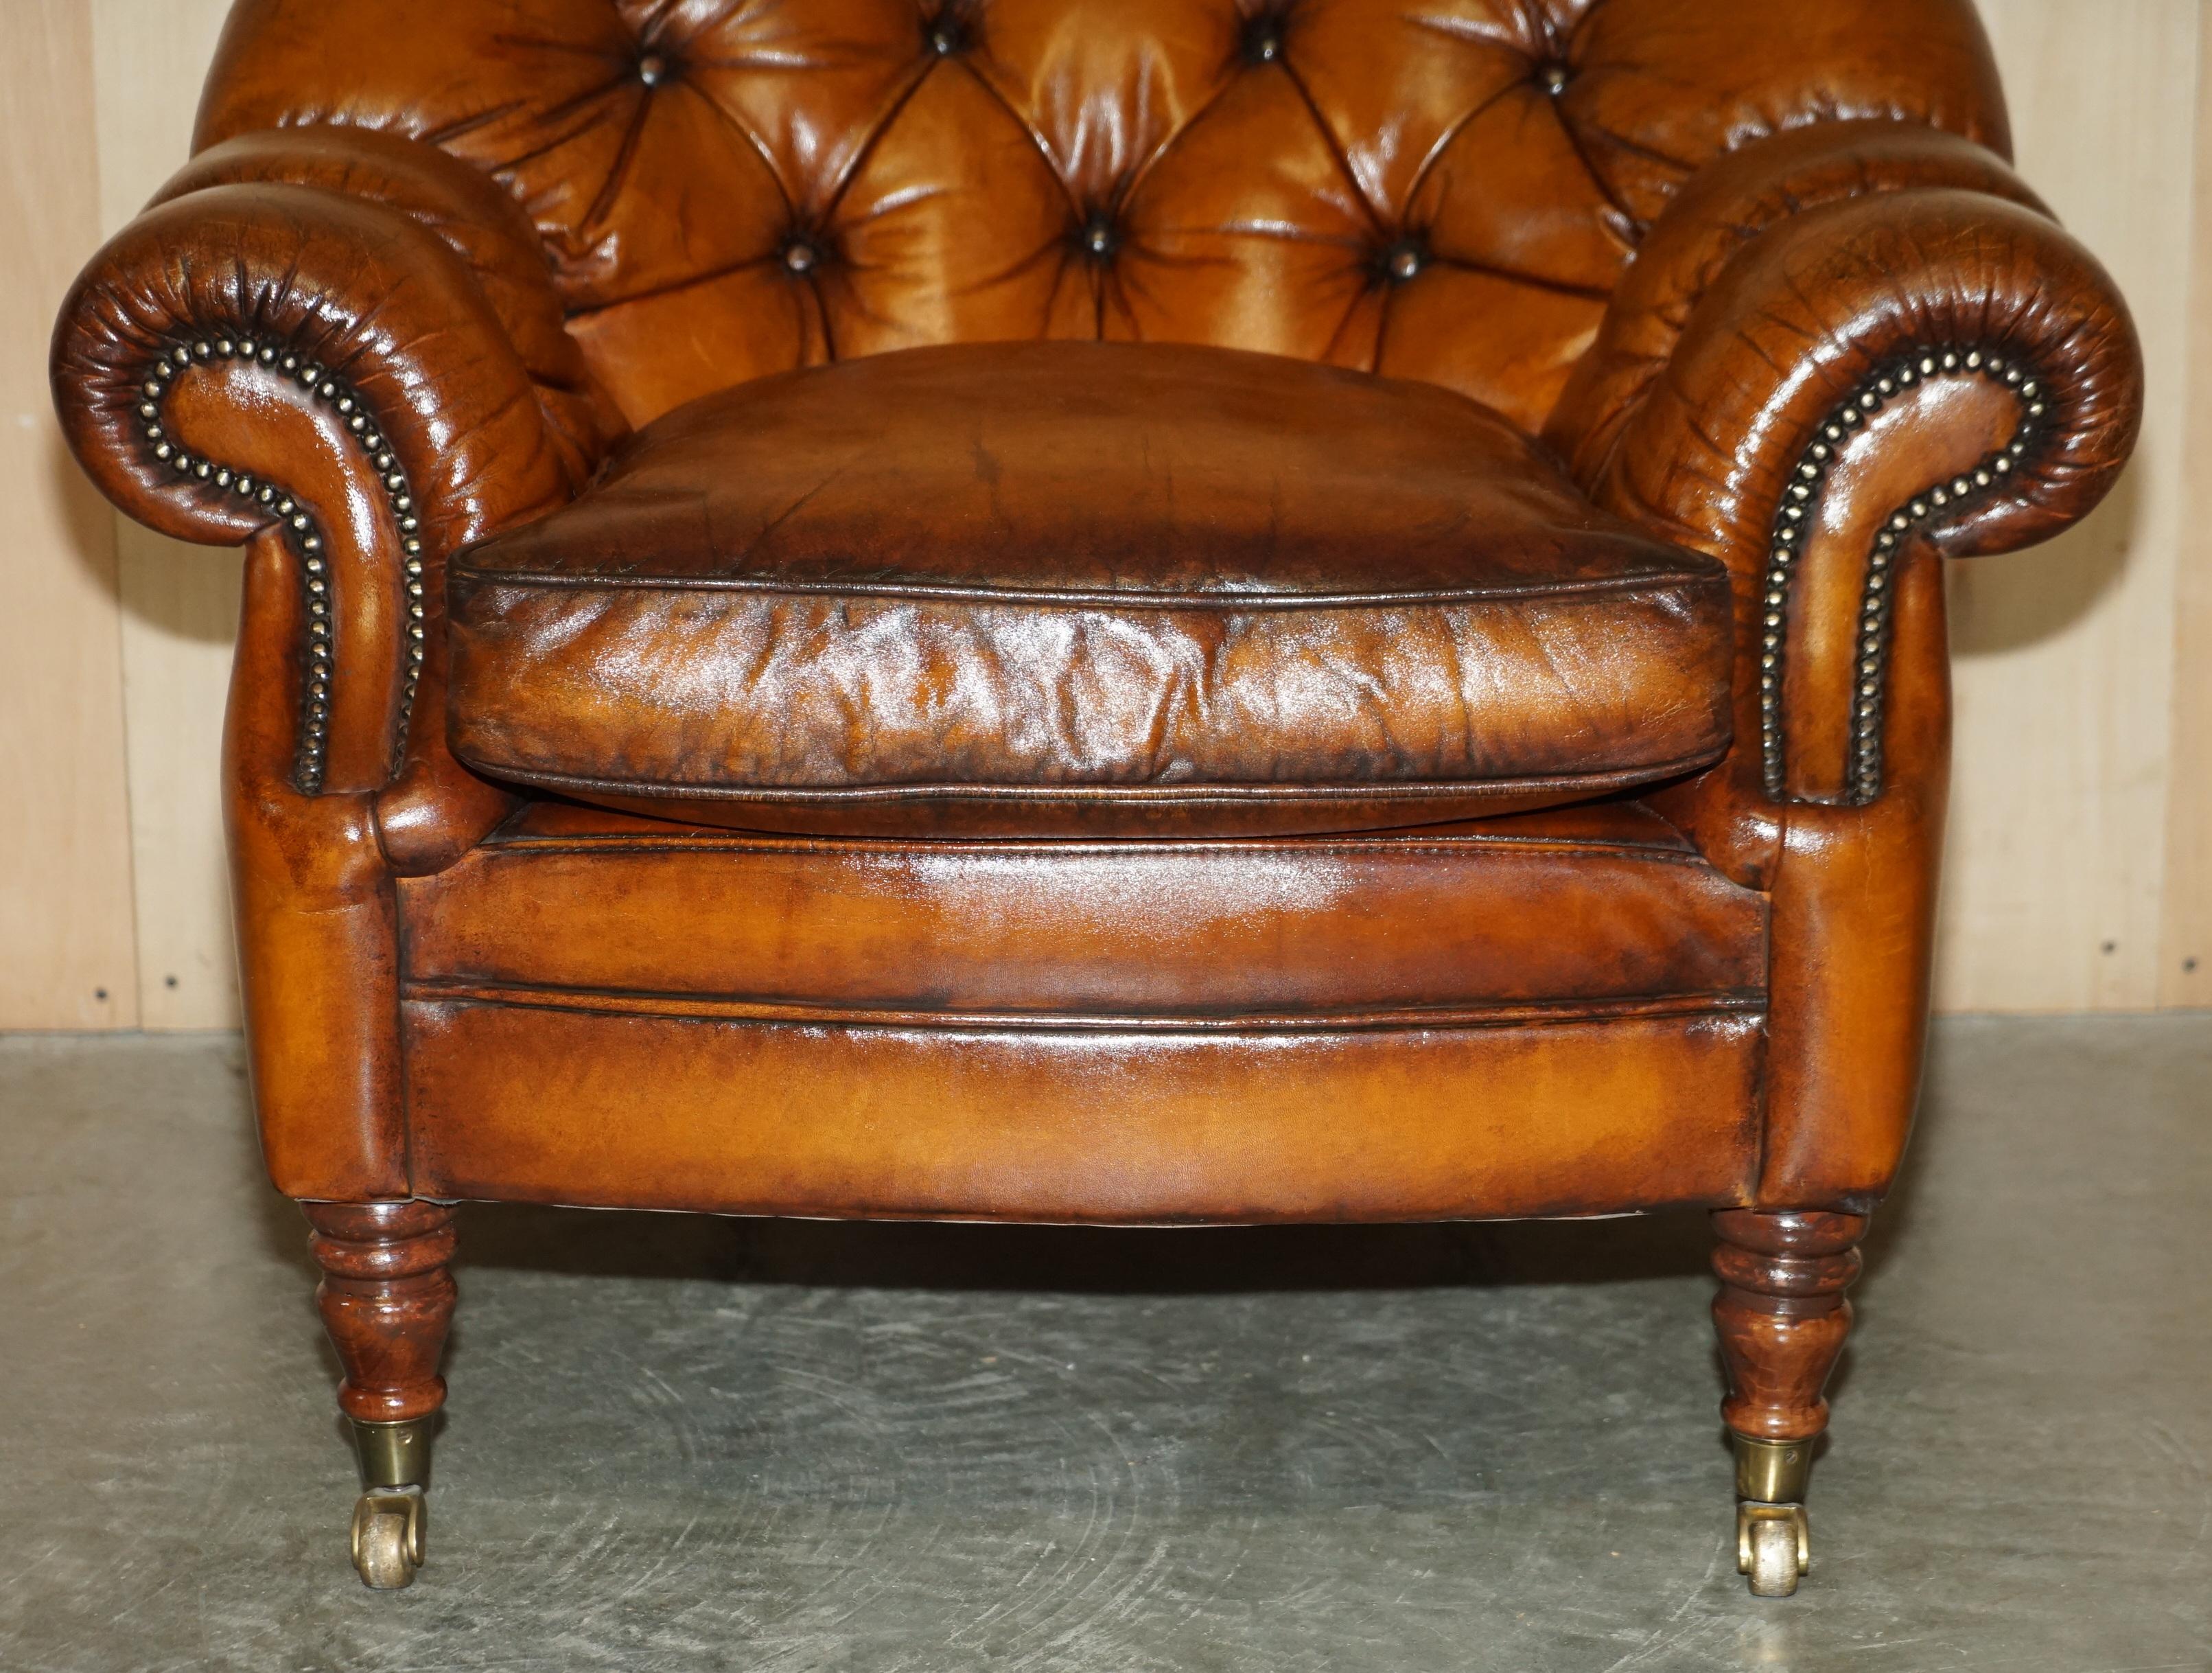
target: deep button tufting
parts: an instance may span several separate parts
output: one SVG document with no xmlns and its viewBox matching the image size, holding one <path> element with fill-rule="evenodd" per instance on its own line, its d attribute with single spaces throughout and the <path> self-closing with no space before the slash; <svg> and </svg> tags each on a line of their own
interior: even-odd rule
<svg viewBox="0 0 2212 1673">
<path fill-rule="evenodd" d="M 1244 25 L 1241 50 L 1247 62 L 1256 64 L 1274 63 L 1281 58 L 1283 47 L 1283 24 L 1280 16 L 1267 13 L 1261 13 L 1250 17 Z"/>
<path fill-rule="evenodd" d="M 815 241 L 801 234 L 793 234 L 781 246 L 777 258 L 786 271 L 795 276 L 803 276 L 811 272 L 823 261 L 823 252 Z"/>
<path fill-rule="evenodd" d="M 1543 423 L 1639 237 L 1687 179 L 1753 134 L 1848 114 L 1937 126 L 2002 149 L 2002 109 L 1971 0 L 238 0 L 203 110 L 199 143 L 325 124 L 420 133 L 500 183 L 533 219 L 580 353 L 632 423 L 749 376 L 929 343 L 1030 338 L 1198 342 L 1343 363 L 1447 385 L 1532 428 Z M 803 277 L 781 259 L 794 224 L 811 233 L 818 304 L 793 309 L 775 295 Z M 1430 240 L 1411 283 L 1388 278 L 1386 247 L 1410 223 Z M 1089 211 L 1112 204 L 1108 250 L 1087 246 Z M 349 28 L 357 10 L 389 23 Z"/>
<path fill-rule="evenodd" d="M 1103 261 L 1113 256 L 1119 246 L 1119 235 L 1112 222 L 1103 211 L 1093 214 L 1079 232 L 1078 241 L 1084 253 L 1093 260 Z"/>
<path fill-rule="evenodd" d="M 1408 238 L 1389 246 L 1382 252 L 1379 265 L 1384 277 L 1394 283 L 1402 283 L 1416 277 L 1428 263 L 1429 252 L 1419 240 Z"/>
<path fill-rule="evenodd" d="M 962 18 L 949 11 L 941 14 L 930 21 L 926 30 L 925 40 L 927 50 L 936 57 L 951 57 L 961 52 L 968 44 L 967 30 Z"/>
</svg>

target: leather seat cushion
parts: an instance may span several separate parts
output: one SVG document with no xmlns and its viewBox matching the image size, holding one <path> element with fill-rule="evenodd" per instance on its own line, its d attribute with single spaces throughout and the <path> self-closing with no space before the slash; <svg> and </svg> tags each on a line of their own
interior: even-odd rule
<svg viewBox="0 0 2212 1673">
<path fill-rule="evenodd" d="M 1457 818 L 1581 798 L 1681 773 L 1716 757 L 1729 741 L 1729 588 L 1718 562 L 1654 542 L 1585 503 L 1542 450 L 1494 413 L 1451 392 L 1251 353 L 1161 345 L 1029 343 L 953 346 L 875 356 L 754 380 L 677 411 L 638 435 L 575 503 L 458 555 L 450 570 L 451 735 L 457 754 L 485 773 L 635 810 L 763 830 L 971 835 L 1324 831 Z"/>
</svg>

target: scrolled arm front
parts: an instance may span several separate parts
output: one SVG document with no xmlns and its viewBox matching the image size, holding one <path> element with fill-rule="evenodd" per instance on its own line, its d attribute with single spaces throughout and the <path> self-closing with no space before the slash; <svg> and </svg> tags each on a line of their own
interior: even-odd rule
<svg viewBox="0 0 2212 1673">
<path fill-rule="evenodd" d="M 1765 1152 L 1758 1206 L 1864 1210 L 1887 1189 L 1911 1127 L 1923 1043 L 1949 745 L 1948 655 L 1939 557 L 2002 552 L 2051 537 L 2093 508 L 2126 462 L 2140 420 L 2142 372 L 2133 327 L 2112 281 L 1990 152 L 1910 124 L 1821 123 L 1746 146 L 1687 185 L 1641 247 L 1546 433 L 1599 503 L 1730 566 L 1736 603 L 1735 745 L 1721 764 L 1653 798 L 1720 867 L 1768 893 L 1771 923 Z"/>
<path fill-rule="evenodd" d="M 122 509 L 162 532 L 203 544 L 248 544 L 245 606 L 226 726 L 225 778 L 242 975 L 267 1158 L 280 1186 L 296 1195 L 365 1201 L 406 1192 L 404 1135 L 398 1129 L 395 876 L 439 870 L 505 814 L 508 794 L 471 775 L 447 752 L 443 715 L 442 566 L 451 551 L 569 499 L 617 427 L 592 392 L 520 213 L 494 184 L 420 143 L 350 131 L 289 131 L 246 136 L 203 154 L 91 261 L 65 300 L 52 344 L 52 384 L 65 435 L 85 469 Z"/>
<path fill-rule="evenodd" d="M 1700 789 L 1701 811 L 1729 815 L 1738 851 L 1773 840 L 1782 806 L 1792 802 L 1866 805 L 1893 780 L 1887 732 L 1906 689 L 1941 676 L 1942 638 L 1914 641 L 1899 599 L 1926 557 L 2006 551 L 2051 537 L 2094 507 L 2129 456 L 2141 411 L 2141 359 L 2126 309 L 2108 277 L 1995 155 L 1966 142 L 1907 124 L 1819 124 L 1757 143 L 1718 162 L 1686 189 L 1638 252 L 1591 350 L 1547 429 L 1594 497 L 1674 540 L 1722 557 L 1738 578 L 1738 747 Z"/>
<path fill-rule="evenodd" d="M 167 534 L 215 544 L 270 535 L 290 551 L 305 619 L 294 653 L 289 788 L 301 794 L 382 793 L 402 849 L 437 804 L 484 800 L 444 754 L 441 727 L 415 723 L 417 704 L 437 708 L 441 562 L 457 545 L 560 504 L 589 471 L 614 429 L 565 333 L 542 263 L 498 216 L 499 187 L 425 145 L 368 132 L 304 130 L 248 136 L 203 154 L 90 262 L 65 302 L 53 345 L 52 382 L 65 433 L 87 471 L 125 512 Z M 271 692 L 249 700 L 272 710 L 286 703 Z M 267 627 L 265 611 L 246 624 L 248 638 Z"/>
</svg>

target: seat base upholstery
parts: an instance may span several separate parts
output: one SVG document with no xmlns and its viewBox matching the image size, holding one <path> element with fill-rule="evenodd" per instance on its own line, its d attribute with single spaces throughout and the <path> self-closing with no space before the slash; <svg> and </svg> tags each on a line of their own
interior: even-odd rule
<svg viewBox="0 0 2212 1673">
<path fill-rule="evenodd" d="M 1747 1202 L 1756 1175 L 1766 903 L 1717 873 L 1671 827 L 1636 804 L 1616 801 L 1414 832 L 1223 842 L 888 843 L 750 836 L 541 803 L 447 873 L 400 883 L 411 1189 L 436 1197 L 479 1195 L 730 1212 L 1149 1222 L 1475 1217 Z M 556 924 L 533 905 L 563 901 Z"/>
<path fill-rule="evenodd" d="M 416 1194 L 744 1214 L 1133 1224 L 1379 1221 L 1511 1217 L 1749 1203 L 1756 1179 L 1757 1016 L 1698 1013 L 1525 1022 L 1511 1026 L 1290 1031 L 1242 1028 L 1166 1031 L 931 1029 L 626 1013 L 586 1001 L 514 1003 L 427 998 L 409 1001 L 404 1019 Z"/>
<path fill-rule="evenodd" d="M 577 503 L 457 557 L 451 577 L 453 747 L 483 773 L 669 817 L 765 830 L 962 835 L 1322 831 L 1449 820 L 1586 797 L 1682 773 L 1716 757 L 1730 737 L 1729 587 L 1717 562 L 1654 542 L 1587 504 L 1539 448 L 1493 413 L 1452 392 L 1264 356 L 1195 347 L 1049 343 L 965 345 L 883 356 L 748 383 L 672 414 L 641 434 Z"/>
</svg>

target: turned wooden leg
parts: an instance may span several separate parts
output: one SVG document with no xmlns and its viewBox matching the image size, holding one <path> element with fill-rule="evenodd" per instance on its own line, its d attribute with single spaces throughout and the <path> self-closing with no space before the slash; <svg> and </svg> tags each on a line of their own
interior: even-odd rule
<svg viewBox="0 0 2212 1673">
<path fill-rule="evenodd" d="M 1779 1213 L 1729 1209 L 1713 1217 L 1718 1241 L 1711 1262 L 1722 1285 L 1712 1310 L 1730 1387 L 1722 1413 L 1734 1439 L 1737 1470 L 1739 1566 L 1759 1596 L 1788 1596 L 1809 1566 L 1809 1534 L 1803 1506 L 1813 1443 L 1827 1425 L 1829 1407 L 1822 1394 L 1850 1329 L 1852 1311 L 1844 1293 L 1859 1275 L 1865 1216 L 1829 1212 Z"/>
<path fill-rule="evenodd" d="M 430 1430 L 447 1393 L 438 1369 L 457 1296 L 448 1266 L 455 1244 L 453 1206 L 418 1200 L 369 1204 L 302 1203 L 311 1226 L 310 1247 L 325 1275 L 315 1293 L 322 1317 L 344 1369 L 338 1399 L 355 1431 L 366 1490 L 356 1506 L 352 1539 L 354 1561 L 365 1584 L 380 1590 L 406 1586 L 425 1559 Z"/>
</svg>

